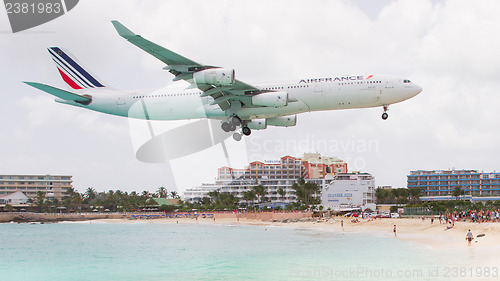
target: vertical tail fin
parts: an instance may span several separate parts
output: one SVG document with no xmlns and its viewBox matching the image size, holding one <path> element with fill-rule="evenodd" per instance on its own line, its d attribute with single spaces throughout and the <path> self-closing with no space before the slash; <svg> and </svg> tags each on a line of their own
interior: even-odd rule
<svg viewBox="0 0 500 281">
<path fill-rule="evenodd" d="M 106 87 L 105 85 L 97 80 L 94 75 L 92 75 L 82 67 L 80 63 L 64 49 L 57 47 L 49 47 L 48 50 L 62 78 L 68 85 L 74 89 L 95 88 L 99 88 Z"/>
</svg>

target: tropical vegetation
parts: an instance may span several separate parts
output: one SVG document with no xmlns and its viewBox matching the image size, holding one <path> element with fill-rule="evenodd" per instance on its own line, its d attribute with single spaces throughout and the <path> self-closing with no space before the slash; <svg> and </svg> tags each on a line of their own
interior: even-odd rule
<svg viewBox="0 0 500 281">
<path fill-rule="evenodd" d="M 419 202 L 420 194 L 420 188 L 410 188 L 412 189 L 402 188 L 384 189 L 379 187 L 375 191 L 376 199 L 378 204 L 405 204 L 410 203 L 415 204 Z"/>
<path fill-rule="evenodd" d="M 292 184 L 292 188 L 295 192 L 295 195 L 299 204 L 299 205 L 310 206 L 308 205 L 320 204 L 320 199 L 318 195 L 320 191 L 319 187 L 316 183 L 306 182 L 303 178 L 299 178 L 296 183 Z"/>
<path fill-rule="evenodd" d="M 129 193 L 119 190 L 110 190 L 106 192 L 97 192 L 94 188 L 90 187 L 83 193 L 79 193 L 73 188 L 68 188 L 64 194 L 61 200 L 47 198 L 44 192 L 38 191 L 34 198 L 28 200 L 28 203 L 33 205 L 36 212 L 66 212 L 73 211 L 77 212 L 86 211 L 99 211 L 122 212 L 128 212 L 138 210 L 145 207 L 152 206 L 157 204 L 154 198 L 165 198 L 178 199 L 180 198 L 176 190 L 169 193 L 165 187 L 158 188 L 157 192 L 153 193 L 146 191 L 139 193 L 133 191 Z M 161 207 L 165 210 L 172 210 L 172 207 Z"/>
</svg>

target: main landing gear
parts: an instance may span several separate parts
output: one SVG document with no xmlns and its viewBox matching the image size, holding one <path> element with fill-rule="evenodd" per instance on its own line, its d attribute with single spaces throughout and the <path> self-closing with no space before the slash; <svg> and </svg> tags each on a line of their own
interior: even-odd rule
<svg viewBox="0 0 500 281">
<path fill-rule="evenodd" d="M 387 113 L 388 109 L 388 105 L 386 103 L 384 106 L 383 104 L 384 113 L 382 115 L 382 119 L 385 120 L 388 118 L 388 114 Z"/>
<path fill-rule="evenodd" d="M 242 128 L 242 133 L 247 136 L 249 136 L 251 133 L 251 129 L 245 126 Z"/>
<path fill-rule="evenodd" d="M 239 141 L 242 139 L 242 135 L 249 136 L 251 133 L 251 129 L 246 126 L 246 122 L 243 122 L 237 115 L 233 115 L 226 121 L 221 124 L 221 128 L 226 132 L 236 131 L 240 126 L 241 128 L 241 132 L 235 132 L 233 135 L 233 139 L 237 141 Z"/>
</svg>

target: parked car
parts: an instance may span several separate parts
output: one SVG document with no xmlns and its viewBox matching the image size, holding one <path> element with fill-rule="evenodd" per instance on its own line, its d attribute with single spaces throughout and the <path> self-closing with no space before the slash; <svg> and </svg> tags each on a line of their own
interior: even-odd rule
<svg viewBox="0 0 500 281">
<path fill-rule="evenodd" d="M 377 216 L 377 218 L 390 218 L 390 213 L 379 213 Z"/>
<path fill-rule="evenodd" d="M 399 218 L 400 217 L 398 213 L 391 213 L 390 216 L 392 218 Z"/>
</svg>

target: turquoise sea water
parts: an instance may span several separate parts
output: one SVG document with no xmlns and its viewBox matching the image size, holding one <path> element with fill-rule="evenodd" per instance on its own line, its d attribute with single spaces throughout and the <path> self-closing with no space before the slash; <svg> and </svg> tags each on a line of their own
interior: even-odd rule
<svg viewBox="0 0 500 281">
<path fill-rule="evenodd" d="M 0 280 L 226 280 L 453 280 L 457 278 L 446 278 L 446 266 L 457 265 L 453 260 L 454 253 L 428 249 L 420 245 L 398 240 L 388 236 L 357 233 L 336 233 L 317 230 L 263 226 L 192 224 L 156 224 L 139 222 L 135 223 L 108 223 L 8 224 L 0 224 Z"/>
</svg>

